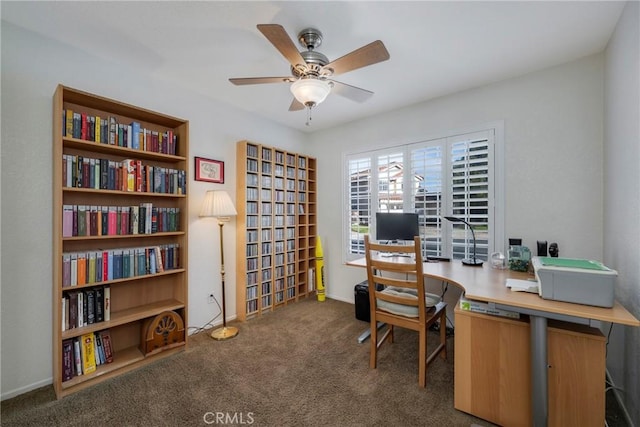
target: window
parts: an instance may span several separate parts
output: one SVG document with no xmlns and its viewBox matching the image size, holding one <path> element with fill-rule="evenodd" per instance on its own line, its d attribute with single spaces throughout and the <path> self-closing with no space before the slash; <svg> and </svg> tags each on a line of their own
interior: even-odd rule
<svg viewBox="0 0 640 427">
<path fill-rule="evenodd" d="M 414 212 L 419 214 L 424 256 L 445 256 L 457 259 L 472 257 L 473 241 L 471 230 L 462 223 L 449 223 L 442 216 L 450 215 L 462 218 L 473 226 L 476 237 L 476 249 L 478 258 L 486 260 L 491 252 L 503 249 L 502 161 L 502 123 L 497 123 L 478 131 L 463 133 L 386 149 L 345 155 L 345 168 L 348 185 L 346 200 L 350 209 L 346 219 L 345 247 L 347 259 L 359 258 L 364 252 L 364 234 L 370 234 L 375 240 L 375 212 Z"/>
</svg>

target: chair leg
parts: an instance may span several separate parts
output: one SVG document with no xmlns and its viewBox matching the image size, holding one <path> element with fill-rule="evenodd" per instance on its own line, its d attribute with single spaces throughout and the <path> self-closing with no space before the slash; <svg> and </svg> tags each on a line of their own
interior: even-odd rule
<svg viewBox="0 0 640 427">
<path fill-rule="evenodd" d="M 426 387 L 426 380 L 427 362 L 426 358 L 427 346 L 427 332 L 426 328 L 419 332 L 419 385 L 422 389 Z"/>
<path fill-rule="evenodd" d="M 375 369 L 377 365 L 377 357 L 378 337 L 378 333 L 377 322 L 374 317 L 371 320 L 370 327 L 371 331 L 370 336 L 370 368 Z"/>
</svg>

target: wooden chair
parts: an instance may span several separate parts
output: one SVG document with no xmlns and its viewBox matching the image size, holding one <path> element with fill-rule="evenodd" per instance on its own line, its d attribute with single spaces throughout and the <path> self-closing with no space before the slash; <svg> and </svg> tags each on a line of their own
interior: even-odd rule
<svg viewBox="0 0 640 427">
<path fill-rule="evenodd" d="M 424 388 L 426 384 L 426 373 L 428 364 L 439 354 L 446 360 L 446 303 L 440 301 L 433 305 L 425 301 L 423 269 L 420 238 L 416 236 L 411 245 L 394 245 L 373 243 L 369 241 L 369 236 L 365 235 L 366 264 L 368 279 L 371 317 L 370 321 L 371 333 L 370 368 L 375 369 L 377 365 L 377 351 L 387 338 L 392 344 L 394 325 L 419 332 L 419 386 Z M 439 320 L 440 338 L 439 345 L 427 357 L 427 339 L 429 327 Z M 377 322 L 383 322 L 388 326 L 379 340 Z M 430 303 L 437 302 L 429 298 Z"/>
</svg>

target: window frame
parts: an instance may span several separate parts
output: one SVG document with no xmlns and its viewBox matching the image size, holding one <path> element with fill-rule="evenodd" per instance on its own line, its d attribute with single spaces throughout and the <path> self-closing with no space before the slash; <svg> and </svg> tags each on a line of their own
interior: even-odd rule
<svg viewBox="0 0 640 427">
<path fill-rule="evenodd" d="M 344 152 L 342 156 L 343 172 L 343 191 L 342 244 L 342 254 L 343 262 L 347 262 L 364 256 L 351 251 L 351 235 L 352 215 L 350 194 L 351 190 L 351 180 L 349 165 L 351 160 L 368 158 L 371 166 L 369 189 L 369 218 L 379 204 L 378 190 L 378 157 L 401 152 L 403 156 L 403 169 L 411 174 L 412 166 L 411 152 L 416 149 L 428 146 L 437 145 L 435 141 L 446 141 L 444 153 L 446 160 L 442 165 L 443 186 L 450 184 L 450 178 L 452 164 L 450 156 L 451 145 L 455 139 L 470 135 L 488 132 L 492 141 L 489 142 L 488 150 L 493 162 L 493 167 L 488 169 L 489 182 L 488 219 L 493 224 L 488 239 L 487 258 L 492 252 L 505 252 L 505 214 L 504 193 L 505 189 L 504 176 L 504 121 L 498 120 L 479 125 L 453 130 L 429 136 L 418 141 L 407 143 L 401 143 L 391 146 L 387 144 L 381 148 L 371 147 L 365 150 L 355 150 Z M 452 246 L 449 237 L 453 230 L 453 225 L 442 218 L 442 227 L 447 227 L 443 233 L 443 256 L 452 256 Z M 403 206 L 412 207 L 412 191 L 403 191 Z M 441 206 L 446 208 L 451 205 L 450 194 L 448 190 L 446 194 L 447 200 L 442 200 Z M 371 228 L 375 225 L 375 218 L 368 223 Z M 371 187 L 376 187 L 376 192 L 371 192 Z M 403 185 L 406 190 L 407 185 L 403 178 Z M 440 212 L 442 216 L 451 212 Z"/>
</svg>

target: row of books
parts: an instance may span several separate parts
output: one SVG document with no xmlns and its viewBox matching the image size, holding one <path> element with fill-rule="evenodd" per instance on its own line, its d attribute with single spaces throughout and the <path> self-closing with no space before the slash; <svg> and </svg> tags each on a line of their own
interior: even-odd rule
<svg viewBox="0 0 640 427">
<path fill-rule="evenodd" d="M 91 115 L 84 112 L 78 112 L 71 109 L 64 109 L 62 118 L 63 122 L 62 131 L 64 136 L 98 143 L 124 147 L 138 150 L 175 155 L 177 151 L 178 140 L 172 129 L 160 131 L 143 128 L 137 120 L 130 123 L 120 123 L 116 116 L 101 117 L 97 115 Z"/>
<path fill-rule="evenodd" d="M 286 171 L 286 178 L 296 179 L 296 168 L 289 166 L 285 167 L 281 165 L 276 164 L 273 170 L 274 176 L 279 177 L 285 177 L 285 169 Z M 257 174 L 259 171 L 258 165 L 258 161 L 251 159 L 247 159 L 247 168 L 248 176 L 251 174 Z M 272 169 L 270 163 L 262 163 L 260 171 L 263 174 L 268 175 L 272 175 Z M 306 171 L 300 169 L 297 174 L 299 179 L 306 179 Z M 254 182 L 257 184 L 257 175 Z M 250 178 L 253 180 L 255 178 Z"/>
<path fill-rule="evenodd" d="M 138 206 L 63 205 L 63 237 L 151 234 L 159 232 L 174 232 L 179 230 L 180 218 L 180 208 L 174 207 L 157 207 L 150 203 L 142 203 Z"/>
<path fill-rule="evenodd" d="M 126 248 L 80 252 L 64 252 L 62 258 L 63 288 L 70 287 L 88 285 L 120 279 L 158 273 L 165 271 L 179 268 L 179 244 L 172 243 L 159 246 Z"/>
<path fill-rule="evenodd" d="M 258 158 L 258 147 L 251 145 L 247 145 L 247 157 L 251 157 Z M 262 147 L 262 159 L 268 161 L 272 161 L 271 149 Z M 276 150 L 275 155 L 275 163 L 284 163 L 285 153 Z M 286 156 L 286 160 L 288 165 L 295 165 L 295 155 L 287 153 Z M 306 168 L 306 158 L 299 155 L 298 160 L 298 166 L 302 168 Z"/>
<path fill-rule="evenodd" d="M 63 154 L 62 163 L 62 181 L 64 187 L 125 191 L 130 192 L 145 192 L 171 194 L 186 194 L 186 172 L 183 170 L 143 164 L 141 160 L 126 159 L 121 161 L 99 158 L 92 158 L 68 154 Z"/>
<path fill-rule="evenodd" d="M 96 323 L 110 320 L 111 312 L 111 295 L 109 286 L 98 286 L 100 287 L 91 288 L 64 293 L 61 303 L 62 307 L 61 330 L 63 331 L 82 327 Z"/>
<path fill-rule="evenodd" d="M 97 366 L 113 362 L 114 352 L 110 334 L 108 329 L 92 333 L 88 333 L 76 338 L 63 340 L 62 345 L 62 382 L 67 381 L 77 376 L 86 375 L 96 371 Z"/>
</svg>

